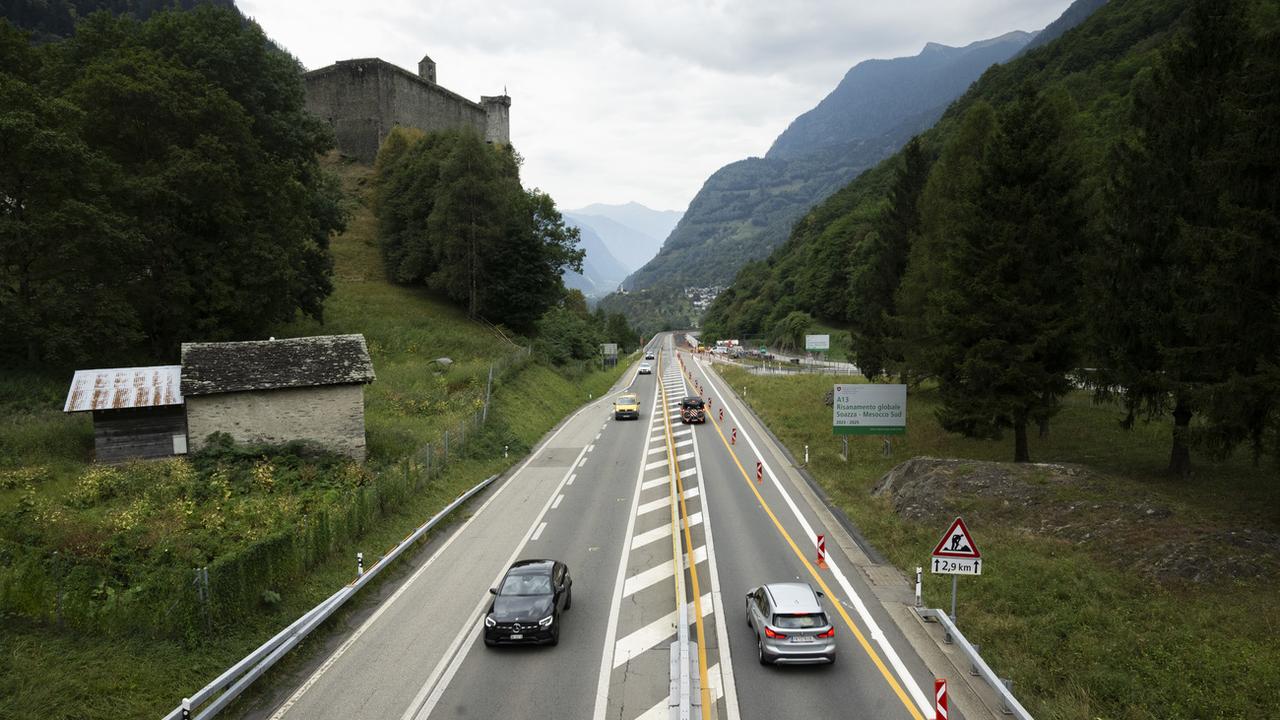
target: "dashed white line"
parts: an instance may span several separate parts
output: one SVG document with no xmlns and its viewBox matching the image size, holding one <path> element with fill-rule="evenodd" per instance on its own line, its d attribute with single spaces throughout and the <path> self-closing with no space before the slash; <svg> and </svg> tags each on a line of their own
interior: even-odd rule
<svg viewBox="0 0 1280 720">
<path fill-rule="evenodd" d="M 532 535 L 531 540 L 535 541 L 538 540 L 543 531 L 547 527 L 547 522 L 543 521 L 538 527 Z"/>
<path fill-rule="evenodd" d="M 572 474 L 571 474 L 566 483 L 568 485 L 572 485 L 573 483 L 576 478 L 576 473 Z"/>
<path fill-rule="evenodd" d="M 556 497 L 551 506 L 552 509 L 557 509 L 564 498 L 564 494 L 561 494 Z"/>
</svg>

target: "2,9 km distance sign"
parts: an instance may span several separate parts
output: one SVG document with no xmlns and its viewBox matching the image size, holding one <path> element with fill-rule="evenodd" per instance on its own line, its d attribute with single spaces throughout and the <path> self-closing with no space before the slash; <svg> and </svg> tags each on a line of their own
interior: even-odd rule
<svg viewBox="0 0 1280 720">
<path fill-rule="evenodd" d="M 931 554 L 932 572 L 936 574 L 954 574 L 980 575 L 982 561 L 980 553 L 962 518 L 957 517 L 943 536 Z"/>
</svg>

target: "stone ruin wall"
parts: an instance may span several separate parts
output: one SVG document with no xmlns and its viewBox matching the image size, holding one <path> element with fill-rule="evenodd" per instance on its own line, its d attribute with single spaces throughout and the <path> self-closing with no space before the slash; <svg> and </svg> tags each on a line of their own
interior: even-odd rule
<svg viewBox="0 0 1280 720">
<path fill-rule="evenodd" d="M 373 161 L 383 140 L 396 125 L 418 128 L 424 131 L 465 128 L 473 128 L 489 142 L 509 143 L 509 118 L 510 98 L 506 96 L 482 97 L 481 103 L 475 103 L 424 78 L 379 59 L 346 60 L 306 74 L 306 106 L 308 111 L 330 124 L 335 132 L 337 147 L 342 154 L 367 162 Z M 434 62 L 422 70 L 434 78 Z"/>
</svg>

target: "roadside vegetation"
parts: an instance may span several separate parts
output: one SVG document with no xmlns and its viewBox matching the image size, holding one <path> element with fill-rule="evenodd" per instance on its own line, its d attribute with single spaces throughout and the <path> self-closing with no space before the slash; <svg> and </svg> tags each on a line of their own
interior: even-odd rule
<svg viewBox="0 0 1280 720">
<path fill-rule="evenodd" d="M 367 339 L 378 379 L 364 389 L 369 460 L 365 467 L 306 446 L 251 448 L 226 444 L 192 458 L 109 467 L 92 465 L 92 429 L 88 417 L 61 413 L 69 373 L 8 373 L 0 383 L 0 616 L 0 716 L 18 718 L 102 718 L 158 716 L 352 577 L 354 552 L 364 551 L 368 563 L 467 487 L 510 466 L 570 410 L 607 390 L 626 365 L 600 372 L 597 361 L 549 365 L 498 330 L 474 320 L 425 288 L 387 283 L 370 206 L 370 168 L 332 159 L 326 163 L 346 188 L 350 228 L 333 242 L 335 292 L 325 304 L 324 325 L 309 317 L 274 329 L 278 337 L 361 331 Z M 210 603 L 199 603 L 193 568 L 210 567 Z M 478 428 L 473 418 L 483 405 L 490 368 L 495 378 L 488 421 Z M 448 462 L 441 440 L 450 432 Z"/>
<path fill-rule="evenodd" d="M 1167 471 L 1185 480 L 1194 455 L 1214 460 L 1244 447 L 1256 457 L 1280 455 L 1280 375 L 1276 371 L 1280 321 L 1274 306 L 1280 287 L 1280 253 L 1275 242 L 1280 181 L 1274 126 L 1280 98 L 1273 90 L 1280 75 L 1275 49 L 1280 28 L 1274 3 L 1263 0 L 1134 0 L 1103 5 L 1074 30 L 1007 63 L 994 66 L 927 132 L 812 210 L 769 260 L 748 264 L 705 314 L 706 340 L 771 333 L 790 336 L 798 312 L 851 328 L 854 362 L 867 378 L 934 383 L 942 406 L 938 419 L 948 430 L 973 438 L 1008 438 L 1015 462 L 1037 459 L 1035 430 L 1055 417 L 1072 388 L 1083 382 L 1103 401 L 1115 400 L 1126 424 L 1159 419 L 1169 423 Z"/>
<path fill-rule="evenodd" d="M 1050 720 L 1093 720 L 1097 718 L 1245 718 L 1266 714 L 1267 699 L 1280 691 L 1280 590 L 1273 581 L 1280 568 L 1280 491 L 1273 467 L 1255 465 L 1246 452 L 1215 462 L 1197 462 L 1189 479 L 1171 483 L 1164 474 L 1171 429 L 1166 423 L 1138 423 L 1128 432 L 1119 426 L 1114 409 L 1096 405 L 1088 392 L 1068 392 L 1047 436 L 1037 439 L 1039 465 L 987 463 L 1008 458 L 1005 443 L 950 434 L 935 419 L 942 401 L 935 387 L 914 388 L 909 395 L 907 436 L 894 438 L 892 458 L 881 457 L 881 439 L 849 437 L 849 461 L 841 460 L 840 440 L 831 434 L 831 409 L 823 400 L 835 382 L 863 382 L 862 378 L 756 376 L 736 367 L 715 366 L 734 388 L 746 387 L 748 402 L 797 459 L 810 447 L 809 471 L 879 551 L 908 576 L 926 563 L 931 549 L 954 515 L 963 515 L 986 559 L 981 577 L 962 577 L 959 583 L 959 625 L 1000 675 L 1015 679 L 1015 693 L 1035 717 Z M 914 484 L 872 494 L 883 475 L 901 463 L 915 457 L 956 458 Z M 925 573 L 925 602 L 931 607 L 950 607 L 950 579 Z"/>
</svg>

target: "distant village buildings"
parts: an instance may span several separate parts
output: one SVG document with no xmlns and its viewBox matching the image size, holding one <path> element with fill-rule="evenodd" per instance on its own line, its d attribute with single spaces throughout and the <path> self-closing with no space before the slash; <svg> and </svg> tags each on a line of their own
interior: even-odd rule
<svg viewBox="0 0 1280 720">
<path fill-rule="evenodd" d="M 362 462 L 366 456 L 363 386 L 376 379 L 364 337 L 357 334 L 242 342 L 182 344 L 182 365 L 76 371 L 63 410 L 67 412 L 93 412 L 96 459 L 105 462 L 162 457 L 198 451 L 212 433 L 226 433 L 239 443 L 280 444 L 296 440 L 309 441 Z"/>
<path fill-rule="evenodd" d="M 510 96 L 484 96 L 476 103 L 437 84 L 435 61 L 424 55 L 416 74 L 377 58 L 346 60 L 306 73 L 305 80 L 307 110 L 330 125 L 334 131 L 339 153 L 372 163 L 384 139 L 396 125 L 428 131 L 473 128 L 490 143 L 509 143 Z"/>
</svg>

